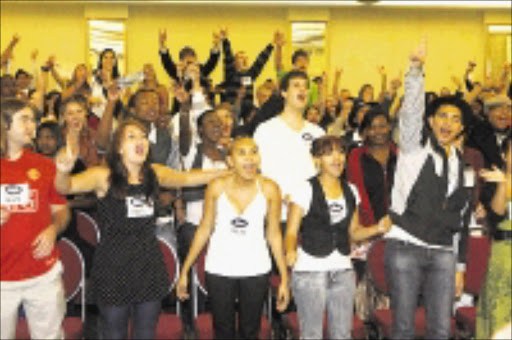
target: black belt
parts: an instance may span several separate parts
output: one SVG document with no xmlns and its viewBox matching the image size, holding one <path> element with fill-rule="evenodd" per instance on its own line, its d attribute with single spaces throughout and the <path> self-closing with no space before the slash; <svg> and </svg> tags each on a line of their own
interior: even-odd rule
<svg viewBox="0 0 512 340">
<path fill-rule="evenodd" d="M 493 239 L 497 241 L 512 240 L 512 230 L 503 230 L 497 229 L 493 234 Z"/>
</svg>

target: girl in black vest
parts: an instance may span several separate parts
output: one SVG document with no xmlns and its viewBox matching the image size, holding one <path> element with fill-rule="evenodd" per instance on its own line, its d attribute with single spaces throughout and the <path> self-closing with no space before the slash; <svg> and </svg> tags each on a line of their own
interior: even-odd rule
<svg viewBox="0 0 512 340">
<path fill-rule="evenodd" d="M 360 226 L 357 210 L 359 199 L 357 189 L 341 178 L 344 169 L 345 151 L 341 137 L 327 136 L 314 140 L 311 151 L 320 174 L 297 186 L 296 191 L 291 197 L 292 203 L 288 219 L 286 237 L 286 263 L 293 268 L 293 294 L 297 307 L 302 339 L 321 339 L 324 312 L 327 308 L 329 331 L 329 338 L 338 339 L 347 339 L 351 337 L 352 320 L 355 288 L 355 275 L 349 255 L 351 242 L 357 242 L 388 232 L 391 223 L 387 216 L 380 220 L 377 226 L 367 227 Z M 300 229 L 302 244 L 297 248 L 297 241 Z"/>
</svg>

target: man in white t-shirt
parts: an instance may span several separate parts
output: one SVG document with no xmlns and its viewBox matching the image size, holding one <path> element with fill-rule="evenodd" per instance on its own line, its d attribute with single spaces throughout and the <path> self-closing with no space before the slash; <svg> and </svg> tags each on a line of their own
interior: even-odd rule
<svg viewBox="0 0 512 340">
<path fill-rule="evenodd" d="M 308 93 L 308 79 L 306 73 L 299 71 L 291 71 L 282 78 L 281 85 L 281 93 L 285 102 L 283 112 L 277 116 L 261 124 L 255 131 L 254 138 L 259 148 L 261 156 L 261 173 L 278 183 L 283 197 L 282 222 L 286 220 L 287 213 L 286 208 L 290 194 L 296 184 L 301 183 L 317 174 L 310 152 L 311 144 L 313 140 L 326 134 L 321 128 L 306 121 L 303 117 L 303 113 L 307 105 Z"/>
</svg>

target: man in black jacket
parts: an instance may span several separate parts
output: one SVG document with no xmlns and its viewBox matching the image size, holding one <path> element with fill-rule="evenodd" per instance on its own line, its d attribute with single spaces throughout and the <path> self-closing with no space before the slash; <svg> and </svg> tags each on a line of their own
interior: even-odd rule
<svg viewBox="0 0 512 340">
<path fill-rule="evenodd" d="M 239 51 L 234 55 L 228 35 L 227 29 L 223 29 L 220 34 L 222 42 L 224 55 L 224 92 L 222 102 L 227 101 L 234 105 L 237 99 L 238 93 L 243 85 L 244 88 L 244 95 L 241 99 L 240 104 L 240 117 L 245 120 L 254 107 L 253 103 L 254 97 L 254 83 L 262 71 L 274 49 L 278 36 L 278 31 L 274 35 L 274 41 L 266 46 L 260 53 L 253 63 L 249 66 L 248 58 L 245 51 Z"/>
<path fill-rule="evenodd" d="M 448 339 L 450 335 L 450 319 L 454 292 L 461 294 L 465 268 L 465 260 L 470 191 L 466 186 L 463 157 L 457 146 L 461 134 L 471 115 L 471 107 L 457 96 L 438 98 L 425 108 L 425 97 L 423 67 L 426 53 L 424 43 L 411 56 L 411 68 L 405 79 L 405 96 L 400 115 L 399 157 L 397 161 L 390 213 L 393 225 L 386 235 L 385 264 L 387 278 L 390 285 L 391 299 L 394 314 L 392 339 L 415 339 L 415 312 L 418 305 L 418 296 L 422 294 L 426 313 L 426 339 Z M 460 236 L 459 242 L 455 242 L 457 232 Z"/>
</svg>

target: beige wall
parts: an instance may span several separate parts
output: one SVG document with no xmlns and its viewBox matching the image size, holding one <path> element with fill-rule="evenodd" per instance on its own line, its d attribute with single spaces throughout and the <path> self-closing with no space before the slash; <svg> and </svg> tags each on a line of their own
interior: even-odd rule
<svg viewBox="0 0 512 340">
<path fill-rule="evenodd" d="M 468 59 L 474 59 L 478 62 L 475 78 L 483 78 L 486 39 L 485 22 L 503 22 L 510 18 L 506 11 L 414 9 L 366 8 L 350 8 L 342 7 L 318 10 L 305 8 L 300 10 L 274 6 L 225 6 L 144 4 L 112 5 L 106 4 L 86 5 L 78 3 L 25 3 L 19 4 L 1 1 L 1 49 L 5 48 L 14 32 L 20 33 L 21 40 L 15 52 L 14 68 L 21 67 L 30 68 L 29 57 L 30 51 L 37 46 L 40 52 L 40 59 L 45 58 L 50 54 L 56 54 L 64 73 L 70 73 L 74 65 L 87 59 L 86 18 L 111 18 L 115 16 L 125 18 L 127 27 L 127 71 L 132 72 L 139 70 L 144 62 L 154 62 L 160 80 L 168 84 L 168 78 L 159 63 L 157 35 L 159 28 L 168 28 L 168 46 L 175 59 L 181 46 L 188 45 L 195 47 L 201 61 L 205 61 L 212 43 L 212 31 L 227 25 L 234 50 L 244 49 L 252 59 L 272 39 L 275 28 L 289 33 L 289 19 L 313 20 L 320 15 L 328 18 L 328 48 L 327 65 L 331 76 L 337 66 L 345 68 L 341 87 L 348 87 L 354 94 L 365 81 L 379 87 L 379 80 L 376 69 L 378 65 L 386 65 L 390 77 L 397 75 L 400 70 L 405 70 L 408 54 L 424 34 L 429 36 L 429 52 L 427 68 L 427 89 L 439 90 L 441 86 L 450 85 L 450 76 L 462 74 Z M 274 76 L 273 57 L 266 67 L 259 81 Z M 215 83 L 221 81 L 222 68 L 220 63 L 213 75 Z M 291 49 L 288 45 L 284 51 L 285 65 L 289 66 Z"/>
</svg>

